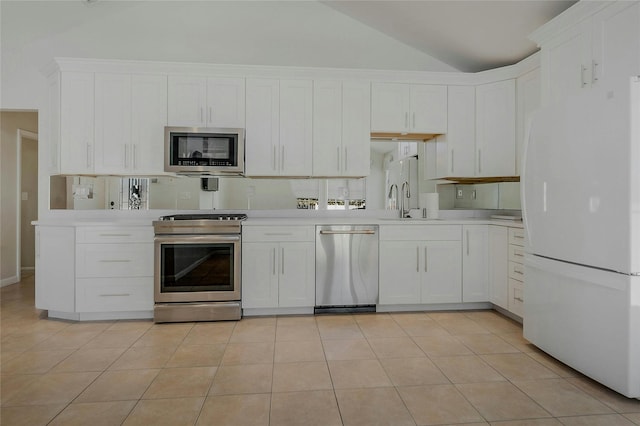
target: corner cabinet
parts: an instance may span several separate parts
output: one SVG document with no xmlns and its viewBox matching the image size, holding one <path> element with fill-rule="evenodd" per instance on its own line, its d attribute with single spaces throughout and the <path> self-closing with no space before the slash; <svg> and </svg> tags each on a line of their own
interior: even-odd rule
<svg viewBox="0 0 640 426">
<path fill-rule="evenodd" d="M 380 227 L 379 300 L 380 305 L 407 304 L 461 303 L 462 297 L 461 227 L 456 225 L 389 225 Z"/>
<path fill-rule="evenodd" d="M 313 135 L 312 124 L 313 93 L 311 80 L 247 79 L 246 86 L 247 107 L 246 112 L 246 123 L 245 176 L 288 176 L 303 177 L 312 175 L 312 143 Z"/>
<path fill-rule="evenodd" d="M 295 308 L 301 313 L 313 312 L 315 301 L 315 228 L 311 226 L 244 226 L 243 231 L 242 256 L 242 306 L 245 313 L 250 315 L 257 310 L 258 314 L 265 313 L 264 309 Z"/>
<path fill-rule="evenodd" d="M 170 75 L 168 79 L 168 121 L 170 126 L 233 128 L 243 128 L 245 124 L 245 79 L 230 77 L 209 77 Z"/>
<path fill-rule="evenodd" d="M 37 225 L 36 230 L 36 308 L 48 310 L 49 317 L 73 320 L 89 320 L 153 318 L 153 230 L 151 226 L 47 226 Z"/>
<path fill-rule="evenodd" d="M 370 88 L 368 82 L 348 82 L 319 80 L 313 82 L 313 176 L 320 177 L 362 177 L 370 174 Z"/>
<path fill-rule="evenodd" d="M 447 133 L 447 86 L 441 85 L 431 85 L 392 83 L 372 83 L 371 96 L 371 132 L 392 133 L 400 132 L 413 133 Z"/>
<path fill-rule="evenodd" d="M 462 261 L 462 278 L 463 282 L 462 286 L 463 290 L 462 299 L 463 302 L 485 302 L 489 301 L 488 242 L 488 225 L 464 225 L 462 228 L 463 235 L 462 246 L 463 250 Z"/>
<path fill-rule="evenodd" d="M 492 83 L 476 86 L 476 176 L 480 177 L 501 176 L 515 176 L 515 147 L 516 105 L 515 80 L 511 79 Z"/>
</svg>

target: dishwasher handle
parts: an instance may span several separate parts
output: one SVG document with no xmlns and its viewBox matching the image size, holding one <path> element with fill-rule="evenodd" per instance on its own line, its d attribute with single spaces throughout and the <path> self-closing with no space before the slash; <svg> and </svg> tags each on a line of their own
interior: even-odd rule
<svg viewBox="0 0 640 426">
<path fill-rule="evenodd" d="M 339 235 L 343 234 L 348 235 L 375 235 L 377 231 L 373 230 L 346 230 L 338 231 L 326 230 L 322 230 L 318 232 L 322 235 Z"/>
</svg>

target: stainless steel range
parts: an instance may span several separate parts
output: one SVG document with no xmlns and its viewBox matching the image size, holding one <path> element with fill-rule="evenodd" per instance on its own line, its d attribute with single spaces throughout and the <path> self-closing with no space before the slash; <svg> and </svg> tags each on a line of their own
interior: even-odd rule
<svg viewBox="0 0 640 426">
<path fill-rule="evenodd" d="M 241 318 L 241 222 L 248 217 L 244 214 L 180 214 L 161 217 L 153 223 L 155 233 L 154 322 L 212 321 L 217 320 L 237 320 Z"/>
</svg>

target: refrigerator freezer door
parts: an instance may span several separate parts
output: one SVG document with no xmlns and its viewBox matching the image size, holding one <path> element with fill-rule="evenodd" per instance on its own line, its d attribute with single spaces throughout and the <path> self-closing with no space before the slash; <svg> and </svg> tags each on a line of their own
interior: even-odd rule
<svg viewBox="0 0 640 426">
<path fill-rule="evenodd" d="M 640 277 L 634 277 L 541 258 L 527 254 L 525 258 L 524 315 L 524 337 L 550 355 L 607 386 L 629 397 L 640 398 Z"/>
<path fill-rule="evenodd" d="M 592 89 L 558 104 L 551 105 L 538 111 L 533 120 L 527 144 L 523 177 L 522 201 L 529 252 L 556 259 L 624 273 L 638 272 L 632 270 L 631 233 L 631 191 L 640 187 L 631 183 L 631 125 L 630 90 L 608 90 Z"/>
</svg>

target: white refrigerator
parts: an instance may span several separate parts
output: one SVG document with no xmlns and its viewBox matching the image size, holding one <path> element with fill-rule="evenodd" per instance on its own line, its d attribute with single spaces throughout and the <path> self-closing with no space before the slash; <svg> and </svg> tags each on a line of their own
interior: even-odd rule
<svg viewBox="0 0 640 426">
<path fill-rule="evenodd" d="M 524 301 L 524 337 L 547 353 L 597 381 L 628 397 L 640 398 L 640 78 L 635 77 L 606 88 L 594 87 L 561 103 L 541 108 L 532 120 L 526 147 L 521 189 L 523 216 L 526 235 Z"/>
</svg>

